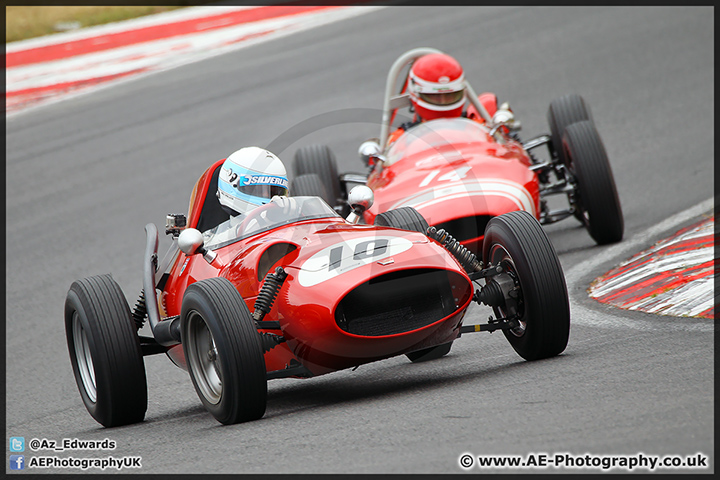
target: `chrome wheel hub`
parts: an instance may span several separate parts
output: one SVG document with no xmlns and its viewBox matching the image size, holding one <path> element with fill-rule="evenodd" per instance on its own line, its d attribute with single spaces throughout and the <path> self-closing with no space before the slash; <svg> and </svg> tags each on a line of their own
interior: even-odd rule
<svg viewBox="0 0 720 480">
<path fill-rule="evenodd" d="M 187 350 L 188 358 L 188 368 L 192 371 L 193 376 L 202 395 L 210 404 L 218 404 L 222 396 L 222 377 L 219 365 L 218 353 L 213 337 L 204 320 L 197 312 L 191 312 L 188 316 L 188 338 L 185 346 Z"/>
<path fill-rule="evenodd" d="M 77 363 L 82 385 L 84 390 L 91 402 L 95 403 L 97 400 L 97 389 L 94 368 L 88 340 L 85 332 L 80 321 L 78 313 L 74 311 L 72 321 L 72 331 L 74 347 L 74 352 Z"/>
</svg>

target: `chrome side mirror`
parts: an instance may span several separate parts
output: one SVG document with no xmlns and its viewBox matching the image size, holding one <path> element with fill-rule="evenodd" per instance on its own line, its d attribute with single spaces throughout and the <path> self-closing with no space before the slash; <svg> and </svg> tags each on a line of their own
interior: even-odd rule
<svg viewBox="0 0 720 480">
<path fill-rule="evenodd" d="M 381 149 L 377 139 L 371 139 L 362 143 L 359 148 L 358 153 L 363 163 L 368 167 L 373 159 L 382 158 L 380 155 Z"/>
<path fill-rule="evenodd" d="M 364 185 L 357 185 L 348 193 L 348 203 L 352 210 L 352 212 L 347 216 L 347 221 L 354 224 L 358 223 L 364 212 L 372 206 L 374 202 L 374 194 L 371 188 Z"/>
<path fill-rule="evenodd" d="M 520 121 L 516 120 L 514 114 L 510 108 L 509 103 L 505 102 L 499 106 L 498 110 L 495 113 L 492 118 L 492 124 L 493 126 L 490 132 L 491 136 L 495 134 L 500 127 L 505 126 L 511 131 L 518 131 L 521 129 L 521 125 Z"/>
<path fill-rule="evenodd" d="M 358 185 L 353 188 L 348 195 L 348 203 L 354 211 L 357 211 L 361 214 L 373 205 L 374 201 L 374 194 L 371 188 L 364 185 Z"/>
<path fill-rule="evenodd" d="M 178 246 L 180 250 L 188 256 L 192 256 L 198 253 L 202 254 L 204 259 L 209 263 L 213 262 L 218 255 L 214 252 L 204 247 L 204 240 L 201 232 L 194 228 L 186 228 L 178 235 Z"/>
</svg>

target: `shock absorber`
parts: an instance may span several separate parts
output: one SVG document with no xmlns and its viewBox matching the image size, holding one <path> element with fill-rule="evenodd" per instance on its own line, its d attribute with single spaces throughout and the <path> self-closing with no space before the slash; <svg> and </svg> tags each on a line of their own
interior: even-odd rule
<svg viewBox="0 0 720 480">
<path fill-rule="evenodd" d="M 263 284 L 257 297 L 255 303 L 254 311 L 252 315 L 255 321 L 262 321 L 263 317 L 270 311 L 277 295 L 287 275 L 287 274 L 282 267 L 277 267 L 274 273 L 268 273 L 265 278 Z"/>
<path fill-rule="evenodd" d="M 443 229 L 437 230 L 433 225 L 427 229 L 427 236 L 437 241 L 456 258 L 466 271 L 468 273 L 479 271 L 483 269 L 482 261 L 477 259 L 476 255 L 460 244 L 460 242 Z"/>
<path fill-rule="evenodd" d="M 144 326 L 145 320 L 147 317 L 147 308 L 145 299 L 144 290 L 141 290 L 139 297 L 136 303 L 132 312 L 132 317 L 138 331 Z"/>
</svg>

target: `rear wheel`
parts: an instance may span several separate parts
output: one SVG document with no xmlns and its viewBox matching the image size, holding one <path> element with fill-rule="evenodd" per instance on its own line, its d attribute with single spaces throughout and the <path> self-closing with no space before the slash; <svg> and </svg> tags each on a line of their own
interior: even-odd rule
<svg viewBox="0 0 720 480">
<path fill-rule="evenodd" d="M 111 427 L 141 422 L 147 409 L 147 386 L 144 362 L 139 340 L 124 293 L 110 275 L 101 275 L 75 281 L 68 292 L 64 309 L 66 336 L 74 375 L 84 404 L 93 418 L 105 427 Z"/>
<path fill-rule="evenodd" d="M 428 224 L 424 217 L 412 207 L 401 207 L 396 209 L 384 212 L 375 217 L 374 224 L 380 226 L 386 226 L 394 228 L 419 232 L 425 234 L 427 234 Z"/>
<path fill-rule="evenodd" d="M 338 201 L 341 197 L 341 187 L 338 172 L 336 159 L 329 147 L 325 145 L 317 144 L 302 147 L 296 152 L 293 165 L 294 176 L 297 177 L 307 174 L 317 174 L 325 188 L 330 199 L 329 205 L 333 207 L 337 205 Z"/>
<path fill-rule="evenodd" d="M 267 380 L 261 340 L 245 302 L 231 282 L 224 278 L 219 277 L 202 280 L 190 285 L 184 294 L 181 315 L 181 329 L 182 343 L 188 370 L 197 393 L 205 407 L 222 424 L 232 424 L 261 418 L 265 413 L 267 394 Z"/>
<path fill-rule="evenodd" d="M 492 218 L 485 231 L 483 246 L 483 260 L 503 268 L 502 279 L 514 284 L 514 288 L 506 298 L 504 305 L 492 308 L 500 319 L 517 315 L 520 325 L 513 329 L 503 331 L 507 339 L 518 354 L 526 360 L 535 360 L 559 355 L 565 349 L 569 338 L 570 315 L 567 288 L 561 266 L 555 251 L 540 224 L 532 215 L 524 211 L 515 211 Z M 498 277 L 489 277 L 488 283 L 502 280 Z"/>
<path fill-rule="evenodd" d="M 576 122 L 588 120 L 592 121 L 592 118 L 589 107 L 581 96 L 576 94 L 569 94 L 553 100 L 550 105 L 547 116 L 549 125 L 551 132 L 551 141 L 552 147 L 561 163 L 565 165 L 569 164 L 562 147 L 562 139 L 566 127 Z"/>
<path fill-rule="evenodd" d="M 331 206 L 333 206 L 333 202 L 328 193 L 320 178 L 317 174 L 304 174 L 293 179 L 290 189 L 291 196 L 318 196 Z"/>
<path fill-rule="evenodd" d="M 576 179 L 577 187 L 575 198 L 575 206 L 581 220 L 596 243 L 601 245 L 621 241 L 624 230 L 624 221 L 618 194 L 607 154 L 601 139 L 594 125 L 589 121 L 581 121 L 568 126 L 563 137 L 563 151 L 569 162 L 569 169 Z"/>
</svg>

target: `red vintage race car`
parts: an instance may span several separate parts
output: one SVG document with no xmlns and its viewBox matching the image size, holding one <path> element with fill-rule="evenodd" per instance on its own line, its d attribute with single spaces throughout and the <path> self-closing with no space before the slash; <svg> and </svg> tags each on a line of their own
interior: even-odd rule
<svg viewBox="0 0 720 480">
<path fill-rule="evenodd" d="M 496 97 L 488 93 L 477 95 L 466 79 L 464 84 L 470 104 L 464 117 L 432 119 L 411 127 L 390 132 L 390 127 L 399 110 L 412 104 L 405 90 L 410 65 L 422 55 L 442 52 L 429 48 L 418 48 L 401 55 L 392 65 L 387 78 L 380 137 L 361 144 L 359 155 L 370 169 L 369 174 L 339 174 L 334 155 L 325 145 L 311 145 L 299 149 L 294 159 L 294 191 L 306 193 L 304 175 L 318 175 L 323 186 L 315 192 L 340 211 L 344 208 L 344 200 L 352 185 L 365 184 L 375 191 L 375 205 L 365 213 L 365 221 L 370 224 L 379 213 L 405 206 L 413 207 L 432 225 L 452 232 L 462 244 L 475 252 L 480 252 L 486 226 L 491 218 L 511 211 L 522 210 L 529 212 L 543 224 L 549 224 L 573 215 L 583 223 L 596 243 L 603 244 L 620 241 L 623 235 L 623 218 L 620 203 L 608 158 L 586 102 L 579 95 L 569 95 L 554 100 L 549 106 L 548 119 L 551 132 L 521 143 L 517 134 L 520 126 L 508 104 L 498 106 Z M 567 206 L 553 209 L 549 200 L 553 196 L 567 197 Z M 530 151 L 546 144 L 548 151 L 548 160 L 541 160 Z M 396 96 L 398 80 L 403 87 Z"/>
<path fill-rule="evenodd" d="M 357 223 L 373 202 L 372 190 L 360 185 L 351 192 L 349 218 L 343 218 L 320 198 L 311 196 L 279 197 L 239 218 L 226 216 L 215 197 L 220 160 L 202 175 L 192 192 L 189 215 L 167 215 L 166 232 L 173 241 L 162 261 L 158 261 L 158 231 L 154 224 L 147 224 L 142 293 L 132 312 L 120 287 L 108 274 L 76 280 L 70 287 L 65 304 L 66 337 L 75 378 L 86 409 L 99 423 L 108 427 L 143 421 L 147 407 L 147 385 L 143 356 L 164 352 L 177 366 L 188 371 L 203 405 L 220 422 L 228 424 L 261 418 L 266 410 L 268 380 L 287 377 L 306 378 L 403 354 L 413 362 L 437 358 L 448 353 L 452 344 L 462 333 L 503 330 L 514 349 L 528 361 L 558 355 L 567 345 L 570 322 L 567 289 L 556 253 L 536 219 L 522 210 L 493 218 L 487 228 L 481 261 L 444 231 L 429 227 L 423 217 L 408 206 L 377 215 L 375 225 Z M 470 303 L 490 305 L 496 315 L 485 324 L 462 325 Z M 147 319 L 153 336 L 138 335 Z"/>
</svg>

